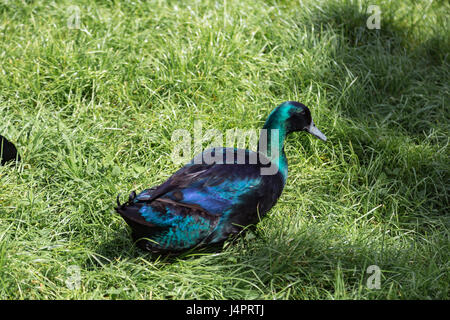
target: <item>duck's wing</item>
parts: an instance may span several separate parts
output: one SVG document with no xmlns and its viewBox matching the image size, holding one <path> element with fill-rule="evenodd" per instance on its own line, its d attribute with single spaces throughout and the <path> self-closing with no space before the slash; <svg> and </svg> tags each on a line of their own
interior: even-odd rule
<svg viewBox="0 0 450 320">
<path fill-rule="evenodd" d="M 145 242 L 145 248 L 152 251 L 177 250 L 185 249 L 206 242 L 224 240 L 215 236 L 219 232 L 215 229 L 220 228 L 220 234 L 226 234 L 219 225 L 228 225 L 222 222 L 238 208 L 241 208 L 240 213 L 245 216 L 246 202 L 252 202 L 248 210 L 255 211 L 257 200 L 264 197 L 260 188 L 262 181 L 258 165 L 252 164 L 224 164 L 219 161 L 210 164 L 206 163 L 195 163 L 194 159 L 191 163 L 180 169 L 163 184 L 153 189 L 148 189 L 133 198 L 133 202 L 120 206 L 117 210 L 132 228 L 135 238 L 144 237 L 150 238 L 153 240 Z M 250 197 L 256 201 L 248 201 Z"/>
<path fill-rule="evenodd" d="M 209 155 L 213 152 L 220 153 L 222 158 L 211 163 L 203 161 L 199 161 L 197 156 L 192 162 L 180 169 L 165 182 L 156 188 L 145 190 L 135 198 L 135 202 L 142 202 L 149 204 L 157 199 L 167 199 L 183 205 L 196 205 L 201 207 L 211 214 L 221 214 L 231 206 L 236 205 L 244 194 L 253 193 L 257 196 L 262 179 L 261 174 L 261 166 L 257 163 L 249 164 L 249 157 L 256 153 L 246 150 L 230 149 L 236 156 L 238 152 L 243 152 L 247 157 L 243 163 L 238 163 L 236 159 L 233 163 L 227 163 L 225 157 L 230 148 L 214 148 L 203 152 Z"/>
<path fill-rule="evenodd" d="M 216 242 L 217 227 L 224 218 L 233 211 L 233 207 L 238 205 L 241 195 L 258 182 L 254 179 L 234 178 L 236 169 L 234 166 L 214 165 L 205 170 L 189 167 L 171 177 L 166 185 L 162 185 L 153 190 L 145 190 L 130 202 L 118 206 L 117 210 L 132 229 L 134 238 L 140 247 L 153 252 L 175 252 L 191 248 L 195 246 L 212 242 Z M 156 192 L 160 194 L 155 197 Z"/>
<path fill-rule="evenodd" d="M 137 202 L 120 206 L 116 209 L 121 215 L 133 231 L 132 235 L 138 246 L 153 252 L 175 252 L 188 249 L 202 243 L 211 233 L 216 227 L 220 217 L 216 215 L 212 215 L 198 206 L 194 205 L 188 205 L 172 201 L 169 199 L 158 198 L 149 204 L 142 202 Z"/>
<path fill-rule="evenodd" d="M 145 202 L 149 203 L 176 188 L 181 187 L 189 183 L 192 179 L 208 170 L 211 166 L 200 164 L 196 165 L 188 164 L 176 172 L 167 180 L 162 184 L 158 186 L 142 191 L 135 199 L 136 202 Z"/>
</svg>

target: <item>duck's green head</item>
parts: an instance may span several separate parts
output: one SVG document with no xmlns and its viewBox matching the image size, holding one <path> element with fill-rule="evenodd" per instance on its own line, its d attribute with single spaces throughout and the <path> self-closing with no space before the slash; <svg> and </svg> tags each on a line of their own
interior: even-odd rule
<svg viewBox="0 0 450 320">
<path fill-rule="evenodd" d="M 301 103 L 294 101 L 286 101 L 273 110 L 268 119 L 264 127 L 271 128 L 276 128 L 276 127 L 285 129 L 287 133 L 298 131 L 305 131 L 310 133 L 323 141 L 327 140 L 326 136 L 316 127 L 312 119 L 310 109 Z"/>
</svg>

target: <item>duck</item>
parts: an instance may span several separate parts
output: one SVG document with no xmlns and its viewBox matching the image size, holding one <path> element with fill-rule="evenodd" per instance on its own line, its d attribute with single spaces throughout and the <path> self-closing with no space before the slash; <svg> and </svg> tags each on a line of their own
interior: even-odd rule
<svg viewBox="0 0 450 320">
<path fill-rule="evenodd" d="M 261 131 L 257 151 L 234 148 L 216 147 L 208 149 L 196 156 L 188 163 L 177 171 L 162 184 L 144 190 L 138 194 L 133 190 L 125 203 L 120 203 L 118 194 L 116 211 L 125 221 L 131 229 L 131 236 L 137 247 L 155 254 L 175 254 L 200 247 L 223 244 L 227 239 L 234 238 L 259 222 L 277 202 L 285 186 L 288 175 L 288 164 L 284 148 L 286 138 L 291 132 L 304 131 L 324 141 L 326 137 L 316 126 L 312 119 L 310 109 L 301 103 L 294 101 L 287 101 L 275 107 L 269 115 Z"/>
<path fill-rule="evenodd" d="M 14 144 L 6 139 L 4 136 L 0 135 L 0 165 L 4 165 L 8 162 L 15 160 L 19 161 L 20 157 Z"/>
</svg>

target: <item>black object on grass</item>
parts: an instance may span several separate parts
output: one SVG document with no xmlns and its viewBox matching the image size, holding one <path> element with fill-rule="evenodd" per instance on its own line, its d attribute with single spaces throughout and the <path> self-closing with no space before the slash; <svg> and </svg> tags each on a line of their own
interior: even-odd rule
<svg viewBox="0 0 450 320">
<path fill-rule="evenodd" d="M 18 154 L 16 147 L 9 141 L 4 137 L 0 135 L 0 165 L 4 165 L 5 164 L 9 161 L 17 160 L 19 161 L 20 160 L 20 156 Z"/>
</svg>

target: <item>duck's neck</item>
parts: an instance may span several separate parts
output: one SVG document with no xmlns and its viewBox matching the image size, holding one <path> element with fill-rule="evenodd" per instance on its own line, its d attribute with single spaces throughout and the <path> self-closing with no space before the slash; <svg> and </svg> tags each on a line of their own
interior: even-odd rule
<svg viewBox="0 0 450 320">
<path fill-rule="evenodd" d="M 288 165 L 286 156 L 284 150 L 284 145 L 287 134 L 286 126 L 284 120 L 277 115 L 275 110 L 269 117 L 266 122 L 261 133 L 260 139 L 260 143 L 258 145 L 258 151 L 264 154 L 271 162 L 277 166 L 279 171 L 282 175 L 284 181 L 285 183 L 287 178 L 288 172 Z M 263 135 L 267 134 L 267 139 L 264 139 Z M 260 144 L 266 144 L 266 149 Z"/>
</svg>

